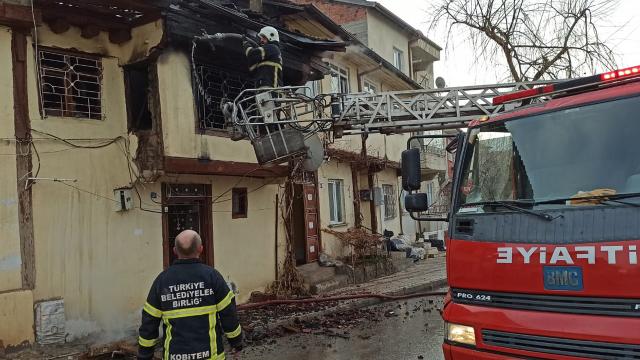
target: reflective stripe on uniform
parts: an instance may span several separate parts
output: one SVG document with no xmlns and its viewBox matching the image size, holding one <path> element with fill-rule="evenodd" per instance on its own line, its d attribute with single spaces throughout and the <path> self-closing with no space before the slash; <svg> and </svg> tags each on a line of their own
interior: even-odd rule
<svg viewBox="0 0 640 360">
<path fill-rule="evenodd" d="M 265 56 L 266 56 L 264 48 L 262 47 L 254 48 L 250 47 L 245 50 L 245 56 L 249 56 L 250 52 L 257 49 L 258 50 L 260 51 L 260 60 L 264 60 Z"/>
<path fill-rule="evenodd" d="M 158 318 L 162 317 L 163 313 L 162 311 L 156 308 L 147 302 L 144 305 L 143 310 L 152 316 Z"/>
<path fill-rule="evenodd" d="M 144 347 L 152 347 L 156 345 L 158 343 L 159 339 L 160 338 L 158 338 L 151 340 L 146 339 L 140 336 L 139 335 L 138 341 L 139 345 L 143 346 Z"/>
<path fill-rule="evenodd" d="M 209 331 L 210 343 L 211 355 L 212 355 L 211 359 L 213 359 L 217 358 L 217 343 L 215 325 L 216 327 L 216 318 L 215 314 L 209 314 Z"/>
<path fill-rule="evenodd" d="M 164 360 L 169 360 L 169 347 L 172 337 L 172 326 L 169 320 L 169 319 L 164 318 L 164 322 L 166 326 L 166 332 L 164 346 Z"/>
<path fill-rule="evenodd" d="M 278 67 L 274 68 L 274 82 L 273 86 L 274 88 L 278 87 L 278 73 L 279 69 L 277 68 Z"/>
<path fill-rule="evenodd" d="M 234 331 L 230 332 L 225 332 L 225 334 L 227 338 L 232 339 L 239 336 L 241 332 L 241 327 L 239 324 L 238 326 Z"/>
<path fill-rule="evenodd" d="M 163 318 L 168 319 L 180 318 L 187 317 L 205 315 L 210 314 L 214 314 L 216 311 L 216 306 L 211 305 L 211 306 L 198 307 L 173 310 L 163 312 Z"/>
<path fill-rule="evenodd" d="M 276 62 L 270 61 L 264 61 L 250 67 L 249 69 L 250 71 L 254 71 L 256 68 L 264 66 L 272 66 L 282 71 L 282 65 Z"/>
<path fill-rule="evenodd" d="M 229 292 L 226 297 L 217 304 L 216 305 L 217 311 L 221 311 L 225 309 L 228 305 L 230 305 L 233 298 L 234 298 L 234 294 L 233 291 L 229 291 Z"/>
</svg>

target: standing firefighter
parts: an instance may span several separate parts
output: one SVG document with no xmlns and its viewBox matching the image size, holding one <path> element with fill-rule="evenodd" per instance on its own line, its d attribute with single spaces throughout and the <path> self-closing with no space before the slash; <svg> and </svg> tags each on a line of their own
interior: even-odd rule
<svg viewBox="0 0 640 360">
<path fill-rule="evenodd" d="M 142 312 L 142 324 L 139 330 L 139 352 L 138 359 L 152 359 L 155 345 L 161 343 L 159 335 L 159 325 L 162 320 L 164 327 L 164 359 L 225 359 L 223 333 L 229 341 L 234 350 L 238 351 L 242 349 L 243 344 L 241 328 L 237 316 L 234 295 L 218 271 L 201 263 L 199 259 L 203 248 L 201 238 L 195 231 L 185 230 L 176 237 L 174 251 L 178 257 L 174 264 L 160 274 L 153 283 Z"/>
<path fill-rule="evenodd" d="M 278 32 L 275 28 L 267 26 L 261 29 L 259 33 L 260 41 L 260 46 L 253 47 L 250 41 L 244 41 L 243 44 L 249 65 L 249 69 L 256 82 L 256 88 L 274 88 L 283 86 L 282 76 L 283 66 L 279 42 L 279 36 Z"/>
</svg>

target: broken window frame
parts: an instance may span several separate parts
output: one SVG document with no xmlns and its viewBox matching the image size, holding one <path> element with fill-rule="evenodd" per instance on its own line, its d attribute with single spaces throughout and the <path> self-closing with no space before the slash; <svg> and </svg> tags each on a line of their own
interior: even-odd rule
<svg viewBox="0 0 640 360">
<path fill-rule="evenodd" d="M 38 94 L 40 102 L 40 111 L 42 118 L 53 117 L 59 117 L 84 120 L 104 120 L 103 89 L 104 70 L 102 56 L 47 47 L 38 47 L 37 56 L 39 66 L 38 81 Z M 82 62 L 78 63 L 78 59 L 87 62 L 95 62 L 96 73 L 83 72 L 73 68 L 77 66 L 83 67 Z M 57 94 L 55 87 L 62 87 L 46 80 L 47 76 L 53 79 L 63 80 L 64 93 Z M 90 84 L 97 85 L 97 90 L 78 89 L 73 86 L 78 82 L 85 82 Z M 62 56 L 66 66 L 57 68 L 46 64 L 55 61 L 54 55 Z M 59 108 L 50 107 L 46 104 L 57 102 L 47 100 L 47 96 L 61 96 Z M 98 94 L 92 97 L 84 96 L 88 100 L 86 105 L 74 102 L 77 98 L 82 97 L 82 92 Z M 83 81 L 82 76 L 89 78 L 95 78 L 95 82 Z M 85 111 L 75 109 L 78 105 L 88 107 Z M 68 93 L 73 87 L 77 90 L 78 94 Z M 75 65 L 70 65 L 71 59 L 75 59 Z M 44 91 L 47 86 L 52 87 L 50 91 Z M 45 54 L 51 54 L 50 58 L 44 58 Z M 97 104 L 92 104 L 90 100 L 94 100 Z M 83 65 L 88 69 L 91 65 Z M 75 75 L 75 80 L 69 77 Z M 97 107 L 96 111 L 90 110 Z M 67 86 L 67 82 L 72 83 Z"/>
<path fill-rule="evenodd" d="M 397 203 L 396 199 L 395 186 L 390 184 L 383 184 L 382 187 L 383 196 L 384 204 L 384 220 L 390 220 L 396 218 L 397 214 Z"/>
<path fill-rule="evenodd" d="M 127 109 L 127 127 L 130 132 L 153 130 L 153 114 L 150 105 L 150 92 L 152 89 L 151 71 L 155 70 L 154 64 L 148 61 L 126 65 L 123 68 L 125 83 L 125 93 Z M 136 99 L 134 98 L 136 90 L 132 75 L 136 71 L 142 73 L 146 73 L 146 79 L 143 103 L 140 107 L 135 103 Z"/>
<path fill-rule="evenodd" d="M 331 225 L 338 225 L 346 223 L 345 222 L 344 179 L 328 179 L 328 189 L 330 222 Z"/>
<path fill-rule="evenodd" d="M 232 188 L 232 219 L 247 218 L 248 216 L 248 193 L 247 188 Z"/>
</svg>

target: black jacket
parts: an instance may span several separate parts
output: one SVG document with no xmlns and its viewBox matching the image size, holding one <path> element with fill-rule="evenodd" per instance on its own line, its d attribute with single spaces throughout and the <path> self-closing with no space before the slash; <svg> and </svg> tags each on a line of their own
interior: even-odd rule
<svg viewBox="0 0 640 360">
<path fill-rule="evenodd" d="M 257 88 L 266 87 L 283 87 L 283 82 L 282 77 L 283 65 L 280 48 L 278 42 L 269 42 L 261 47 L 255 47 L 245 44 L 245 50 L 251 74 L 255 78 Z"/>
<path fill-rule="evenodd" d="M 241 347 L 242 341 L 241 329 L 237 316 L 234 295 L 218 271 L 201 263 L 196 258 L 186 260 L 176 260 L 174 264 L 160 274 L 153 283 L 142 312 L 142 324 L 139 330 L 139 359 L 152 359 L 156 344 L 162 344 L 164 351 L 164 359 L 224 359 L 223 333 L 233 347 Z M 162 320 L 164 326 L 164 338 L 159 338 L 159 325 Z"/>
</svg>

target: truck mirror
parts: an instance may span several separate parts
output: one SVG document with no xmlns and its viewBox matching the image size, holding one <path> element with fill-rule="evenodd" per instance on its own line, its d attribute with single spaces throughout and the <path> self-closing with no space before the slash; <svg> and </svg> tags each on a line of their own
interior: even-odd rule
<svg viewBox="0 0 640 360">
<path fill-rule="evenodd" d="M 401 161 L 402 185 L 403 189 L 409 192 L 419 190 L 421 186 L 421 173 L 420 150 L 416 148 L 412 148 L 402 152 Z"/>
<path fill-rule="evenodd" d="M 405 207 L 407 211 L 412 212 L 422 212 L 427 211 L 429 207 L 427 193 L 417 193 L 415 194 L 409 194 L 405 196 Z"/>
</svg>

